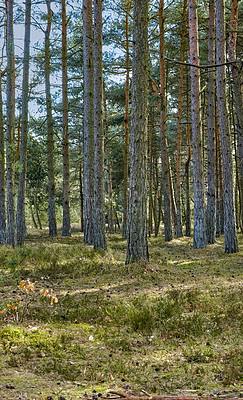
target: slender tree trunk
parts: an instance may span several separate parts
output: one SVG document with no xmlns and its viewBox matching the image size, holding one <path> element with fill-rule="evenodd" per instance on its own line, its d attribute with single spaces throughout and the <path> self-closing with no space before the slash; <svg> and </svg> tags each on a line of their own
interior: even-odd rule
<svg viewBox="0 0 243 400">
<path fill-rule="evenodd" d="M 216 237 L 218 237 L 222 234 L 224 233 L 224 212 L 223 189 L 223 182 L 222 159 L 222 153 L 220 136 L 219 127 L 218 110 L 217 106 L 217 102 L 215 100 L 216 114 L 215 122 L 216 142 L 216 175 L 217 179 L 216 190 L 217 190 L 216 197 Z"/>
<path fill-rule="evenodd" d="M 183 99 L 183 94 L 184 72 L 184 67 L 181 63 L 180 68 L 179 82 L 178 105 L 178 115 L 177 138 L 177 155 L 176 178 L 176 213 L 177 211 L 176 218 L 176 237 L 183 237 L 182 227 L 181 206 L 181 158 L 182 136 L 182 121 Z M 183 64 L 185 57 L 186 37 L 186 28 L 187 6 L 187 0 L 184 0 L 182 25 L 181 40 L 180 60 Z"/>
<path fill-rule="evenodd" d="M 238 169 L 237 169 L 239 177 L 238 181 L 239 185 L 239 196 L 241 208 L 241 219 L 240 223 L 243 227 L 243 212 L 242 208 L 243 178 L 243 103 L 242 80 L 242 75 L 240 69 L 243 67 L 239 64 L 235 63 L 231 65 L 231 71 L 233 79 L 234 96 L 235 104 L 235 108 L 237 120 L 237 126 L 238 156 Z M 238 0 L 231 0 L 231 30 L 229 34 L 229 44 L 228 49 L 229 57 L 229 61 L 236 61 L 236 47 L 237 39 L 238 19 L 239 15 L 238 6 Z"/>
<path fill-rule="evenodd" d="M 167 151 L 166 128 L 166 85 L 165 62 L 165 57 L 164 34 L 164 0 L 160 0 L 159 11 L 159 18 L 160 40 L 160 102 L 160 129 L 161 151 L 162 173 L 163 190 L 164 200 L 164 227 L 165 241 L 169 241 L 172 240 L 171 212 L 171 204 L 170 173 L 169 159 Z"/>
<path fill-rule="evenodd" d="M 83 0 L 83 52 L 84 74 L 84 123 L 83 127 L 84 131 L 83 135 L 84 145 L 84 165 L 83 169 L 84 203 L 84 243 L 89 244 L 94 244 L 93 220 L 94 206 L 94 73 L 93 50 L 93 39 L 92 16 L 92 0 Z"/>
<path fill-rule="evenodd" d="M 127 224 L 128 202 L 128 173 L 129 167 L 128 169 L 129 159 L 129 94 L 129 42 L 128 21 L 129 23 L 128 17 L 129 19 L 128 13 L 126 13 L 126 77 L 125 100 L 125 119 L 124 123 L 125 127 L 125 132 L 124 155 L 124 176 L 123 199 L 123 222 L 122 231 L 123 237 L 127 237 Z"/>
<path fill-rule="evenodd" d="M 215 116 L 216 112 L 215 107 L 215 88 L 216 80 L 214 69 L 209 69 L 208 74 L 208 86 L 207 119 L 207 146 L 208 168 L 207 178 L 208 180 L 207 205 L 206 218 L 207 224 L 206 228 L 207 236 L 207 243 L 211 244 L 215 243 L 215 233 L 216 211 L 216 166 L 215 143 Z M 209 0 L 209 18 L 208 57 L 208 64 L 211 65 L 215 64 L 215 0 Z"/>
<path fill-rule="evenodd" d="M 113 198 L 112 179 L 111 164 L 109 151 L 108 151 L 106 156 L 107 184 L 108 205 L 108 227 L 109 233 L 114 233 L 114 229 L 113 216 L 114 212 L 113 211 Z M 104 117 L 104 137 L 106 142 L 108 139 L 108 126 L 107 107 L 106 103 L 105 86 L 103 81 L 103 97 Z"/>
<path fill-rule="evenodd" d="M 3 111 L 2 90 L 2 76 L 3 76 L 5 72 L 0 72 L 0 244 L 4 244 L 5 243 L 6 233 L 6 219 L 5 198 L 5 159 L 4 138 L 4 134 L 3 115 Z"/>
<path fill-rule="evenodd" d="M 20 169 L 18 185 L 18 191 L 17 212 L 16 221 L 17 241 L 17 245 L 21 246 L 23 243 L 26 231 L 25 216 L 25 207 L 26 185 L 26 177 L 27 155 L 27 147 L 28 125 L 28 114 L 29 80 L 29 66 L 30 50 L 31 8 L 31 0 L 25 0 L 25 30 L 24 49 L 23 72 L 22 95 L 22 107 L 21 130 L 20 153 L 20 160 L 19 158 Z"/>
<path fill-rule="evenodd" d="M 66 0 L 62 0 L 62 89 L 63 111 L 63 138 L 62 142 L 63 150 L 63 219 L 62 236 L 71 236 L 70 211 L 70 179 L 69 156 L 69 143 L 68 120 L 68 86 L 67 63 L 67 27 L 66 4 Z"/>
<path fill-rule="evenodd" d="M 106 249 L 105 224 L 104 195 L 104 137 L 103 114 L 103 81 L 102 58 L 102 0 L 94 0 L 94 140 L 95 144 L 94 165 L 95 174 L 94 187 L 94 248 L 97 249 L 99 248 Z"/>
<path fill-rule="evenodd" d="M 34 198 L 34 206 L 37 219 L 38 223 L 38 226 L 41 231 L 42 229 L 42 225 L 40 216 L 39 211 L 37 197 L 37 193 L 36 191 Z"/>
<path fill-rule="evenodd" d="M 160 220 L 160 214 L 158 210 L 158 206 L 159 200 L 161 204 L 161 201 L 159 191 L 159 179 L 158 164 L 158 160 L 159 159 L 155 158 L 153 164 L 153 172 L 154 192 L 153 211 L 154 224 L 155 230 L 155 237 L 157 237 L 159 232 Z"/>
<path fill-rule="evenodd" d="M 202 129 L 200 107 L 201 109 L 200 92 L 200 72 L 199 68 L 191 67 L 191 107 L 192 129 L 193 159 L 193 176 L 194 198 L 194 248 L 206 248 L 206 232 L 204 194 L 204 180 L 202 152 Z M 199 65 L 198 32 L 197 1 L 198 0 L 189 0 L 189 29 L 190 51 L 190 63 L 192 64 Z"/>
<path fill-rule="evenodd" d="M 6 244 L 13 246 L 15 246 L 15 230 L 14 195 L 14 182 L 13 178 L 14 174 L 14 141 L 15 119 L 15 73 L 14 50 L 13 20 L 13 0 L 7 0 L 7 38 L 6 42 L 7 58 L 7 85 L 6 92 L 7 99 L 6 122 L 6 167 L 7 189 L 7 221 Z"/>
<path fill-rule="evenodd" d="M 32 219 L 34 226 L 35 229 L 39 229 L 38 228 L 35 218 L 33 210 L 33 202 L 30 196 L 29 197 L 29 206 L 31 214 Z"/>
<path fill-rule="evenodd" d="M 154 106 L 150 105 L 149 116 L 149 217 L 148 232 L 149 238 L 153 232 L 153 181 L 153 128 L 154 122 L 153 107 Z"/>
<path fill-rule="evenodd" d="M 130 263 L 137 260 L 148 260 L 149 256 L 148 252 L 147 233 L 147 213 L 146 209 L 147 195 L 147 124 L 147 108 L 148 80 L 148 0 L 134 0 L 134 4 L 133 15 L 134 19 L 133 32 L 133 62 L 132 69 L 133 73 L 132 78 L 132 107 L 131 126 L 130 149 L 130 172 L 129 195 L 129 209 L 128 220 L 127 243 L 127 251 L 126 264 Z"/>
<path fill-rule="evenodd" d="M 191 134 L 190 130 L 189 109 L 189 83 L 188 74 L 187 77 L 187 82 L 186 109 L 186 130 L 187 144 L 188 150 L 187 159 L 185 164 L 186 182 L 186 236 L 189 237 L 191 236 L 191 221 L 190 190 L 190 174 L 191 152 Z"/>
<path fill-rule="evenodd" d="M 238 246 L 235 223 L 234 200 L 233 175 L 233 162 L 229 124 L 228 113 L 226 99 L 226 70 L 225 65 L 217 68 L 216 72 L 217 82 L 217 94 L 221 142 L 222 150 L 224 184 L 224 222 L 225 244 L 225 253 L 233 253 L 238 250 Z M 218 64 L 225 63 L 226 59 L 225 26 L 225 19 L 224 0 L 216 0 L 216 63 Z"/>
<path fill-rule="evenodd" d="M 55 206 L 55 184 L 54 161 L 54 133 L 53 128 L 52 105 L 51 95 L 50 76 L 50 36 L 52 17 L 52 12 L 50 4 L 50 0 L 46 0 L 47 10 L 47 25 L 45 33 L 45 86 L 46 100 L 47 122 L 47 146 L 48 178 L 48 208 L 49 230 L 49 235 L 53 237 L 57 235 L 56 217 Z"/>
</svg>

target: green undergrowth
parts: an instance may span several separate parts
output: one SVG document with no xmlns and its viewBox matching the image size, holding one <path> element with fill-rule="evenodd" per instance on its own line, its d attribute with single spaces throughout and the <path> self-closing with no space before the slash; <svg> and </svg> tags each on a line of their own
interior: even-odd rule
<svg viewBox="0 0 243 400">
<path fill-rule="evenodd" d="M 25 393 L 25 399 L 46 399 L 48 395 L 57 400 L 61 395 L 68 399 L 83 398 L 85 392 L 99 394 L 113 388 L 128 391 L 171 394 L 190 393 L 213 394 L 231 391 L 240 393 L 243 381 L 243 353 L 242 348 L 243 326 L 243 289 L 242 280 L 243 258 L 243 237 L 239 238 L 240 248 L 238 254 L 224 255 L 222 240 L 202 250 L 193 250 L 191 239 L 185 238 L 166 244 L 159 238 L 150 238 L 150 263 L 133 263 L 128 266 L 124 265 L 126 242 L 117 235 L 109 237 L 109 252 L 95 251 L 90 247 L 82 245 L 80 236 L 76 235 L 72 238 L 29 237 L 25 246 L 14 250 L 5 246 L 0 249 L 0 399 L 18 399 L 21 393 Z M 58 303 L 50 303 L 51 296 L 57 296 Z M 19 287 L 20 281 L 27 282 L 25 286 Z"/>
</svg>

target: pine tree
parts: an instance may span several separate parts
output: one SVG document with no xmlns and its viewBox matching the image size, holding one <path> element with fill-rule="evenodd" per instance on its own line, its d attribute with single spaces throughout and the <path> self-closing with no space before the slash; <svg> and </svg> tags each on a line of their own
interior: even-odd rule
<svg viewBox="0 0 243 400">
<path fill-rule="evenodd" d="M 99 248 L 106 249 L 105 224 L 104 195 L 104 134 L 103 111 L 103 79 L 102 56 L 102 0 L 94 0 L 94 143 L 95 147 L 94 160 L 94 235 L 94 248 L 97 249 Z"/>
<path fill-rule="evenodd" d="M 190 52 L 190 63 L 196 65 L 191 67 L 191 108 L 192 130 L 193 165 L 193 176 L 194 198 L 194 248 L 206 248 L 206 231 L 205 216 L 204 193 L 204 180 L 202 154 L 202 130 L 200 110 L 201 109 L 200 92 L 200 71 L 197 67 L 199 64 L 198 31 L 197 2 L 198 0 L 189 0 L 188 4 L 189 6 L 189 30 Z"/>
<path fill-rule="evenodd" d="M 127 236 L 127 249 L 126 264 L 130 263 L 137 260 L 148 260 L 147 227 L 147 214 L 146 210 L 147 194 L 147 176 L 146 172 L 147 166 L 147 108 L 148 80 L 148 0 L 134 0 L 133 16 L 134 20 L 133 35 L 133 52 L 132 75 L 132 108 L 131 125 L 130 148 L 130 168 L 129 201 L 128 225 Z"/>
<path fill-rule="evenodd" d="M 234 202 L 233 177 L 233 162 L 230 133 L 226 91 L 226 69 L 225 65 L 217 67 L 216 72 L 217 92 L 217 96 L 219 119 L 220 132 L 222 151 L 224 186 L 224 223 L 225 245 L 225 253 L 235 253 L 238 249 L 235 221 Z M 216 0 L 216 64 L 225 64 L 226 59 L 225 25 L 225 9 L 224 0 Z"/>
<path fill-rule="evenodd" d="M 25 28 L 24 49 L 23 72 L 22 93 L 21 132 L 20 153 L 19 164 L 20 168 L 18 186 L 17 217 L 16 215 L 16 219 L 17 245 L 22 245 L 24 240 L 26 230 L 25 215 L 26 177 L 27 151 L 28 122 L 29 80 L 29 70 L 30 48 L 31 10 L 31 0 L 25 0 Z"/>
<path fill-rule="evenodd" d="M 89 244 L 94 244 L 93 227 L 94 187 L 94 75 L 93 52 L 93 38 L 92 15 L 92 0 L 83 0 L 83 54 L 84 76 L 84 118 L 83 129 L 84 133 L 83 144 L 84 164 L 83 171 L 84 201 L 84 243 Z"/>
</svg>

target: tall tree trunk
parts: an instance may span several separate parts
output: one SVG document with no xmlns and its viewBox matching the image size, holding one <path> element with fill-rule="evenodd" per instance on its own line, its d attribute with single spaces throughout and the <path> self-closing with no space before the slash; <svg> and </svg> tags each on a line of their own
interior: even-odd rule
<svg viewBox="0 0 243 400">
<path fill-rule="evenodd" d="M 109 233 L 114 233 L 114 229 L 113 214 L 114 214 L 113 209 L 113 198 L 112 177 L 111 167 L 110 156 L 109 151 L 108 151 L 106 156 L 107 184 L 108 205 L 108 227 Z M 105 86 L 103 81 L 103 97 L 104 117 L 104 137 L 105 141 L 107 141 L 109 136 L 108 135 L 108 124 L 107 107 L 106 103 Z"/>
<path fill-rule="evenodd" d="M 63 111 L 63 137 L 62 141 L 63 151 L 63 217 L 62 236 L 71 236 L 70 213 L 70 179 L 69 156 L 69 143 L 68 120 L 68 86 L 67 63 L 67 27 L 66 4 L 66 0 L 62 0 L 62 89 Z"/>
<path fill-rule="evenodd" d="M 103 115 L 103 85 L 102 42 L 102 0 L 94 0 L 94 140 L 95 144 L 94 165 L 95 174 L 94 187 L 94 248 L 97 249 L 99 248 L 106 249 L 105 224 L 104 195 L 104 138 Z"/>
<path fill-rule="evenodd" d="M 83 130 L 84 152 L 83 150 L 84 158 L 83 176 L 84 196 L 84 243 L 89 244 L 94 244 L 93 220 L 94 206 L 94 74 L 93 51 L 93 39 L 92 16 L 92 0 L 83 0 L 83 46 L 84 80 L 84 121 Z"/>
<path fill-rule="evenodd" d="M 223 183 L 222 160 L 222 155 L 220 135 L 219 128 L 218 109 L 217 105 L 217 101 L 215 99 L 216 115 L 215 122 L 216 144 L 216 175 L 217 179 L 216 188 L 216 237 L 220 237 L 220 235 L 224 233 L 224 213 L 223 190 Z"/>
<path fill-rule="evenodd" d="M 25 207 L 26 185 L 26 177 L 27 155 L 27 146 L 28 124 L 28 113 L 29 79 L 29 66 L 30 50 L 31 8 L 31 0 L 25 0 L 25 28 L 24 49 L 23 72 L 22 95 L 22 107 L 21 130 L 20 153 L 19 163 L 21 168 L 19 173 L 18 190 L 17 212 L 16 221 L 17 245 L 22 246 L 24 239 L 26 230 L 25 217 Z"/>
<path fill-rule="evenodd" d="M 7 99 L 6 122 L 6 167 L 7 175 L 6 173 L 7 181 L 7 221 L 6 244 L 13 246 L 15 246 L 15 226 L 14 203 L 14 178 L 13 180 L 14 172 L 14 141 L 15 119 L 15 73 L 14 50 L 13 20 L 13 0 L 7 0 L 7 38 L 6 42 L 7 60 L 7 83 L 6 92 Z"/>
<path fill-rule="evenodd" d="M 130 149 L 130 172 L 129 195 L 129 209 L 128 220 L 126 265 L 136 260 L 148 260 L 149 256 L 148 252 L 147 233 L 147 213 L 146 209 L 147 195 L 147 189 L 146 185 L 147 177 L 147 115 L 148 73 L 148 0 L 134 0 L 133 16 L 134 20 L 133 31 L 133 38 L 132 91 L 132 107 L 131 126 Z"/>
<path fill-rule="evenodd" d="M 233 172 L 233 162 L 228 114 L 226 98 L 226 69 L 224 65 L 217 68 L 216 72 L 217 84 L 217 94 L 219 117 L 220 132 L 222 151 L 224 185 L 224 222 L 225 244 L 225 253 L 235 253 L 238 249 L 238 245 L 236 233 L 234 203 Z M 218 64 L 225 63 L 226 59 L 225 26 L 225 17 L 224 0 L 216 0 L 216 63 Z"/>
<path fill-rule="evenodd" d="M 200 95 L 200 72 L 199 68 L 191 66 L 191 108 L 192 130 L 193 160 L 193 176 L 194 198 L 194 248 L 206 248 L 206 226 L 205 219 L 204 184 L 203 162 L 202 155 L 202 134 L 201 115 L 200 110 L 201 106 Z M 197 1 L 198 0 L 189 0 L 189 29 L 190 51 L 190 64 L 199 65 L 198 33 Z"/>
<path fill-rule="evenodd" d="M 123 199 L 123 220 L 122 233 L 123 237 L 127 237 L 127 224 L 128 202 L 128 173 L 129 167 L 128 169 L 129 159 L 129 94 L 129 39 L 128 24 L 129 20 L 128 11 L 126 14 L 126 77 L 125 100 L 125 119 L 124 123 L 125 127 L 125 132 L 124 155 L 124 176 Z"/>
<path fill-rule="evenodd" d="M 149 207 L 148 228 L 148 232 L 149 238 L 153 232 L 153 138 L 154 118 L 153 107 L 154 106 L 150 105 L 149 112 Z"/>
<path fill-rule="evenodd" d="M 177 155 L 176 178 L 176 229 L 175 229 L 177 238 L 183 236 L 182 228 L 181 205 L 181 158 L 182 136 L 182 120 L 183 98 L 183 94 L 184 72 L 184 67 L 181 63 L 180 68 L 179 82 L 178 105 L 178 115 L 177 138 Z M 187 6 L 187 0 L 184 0 L 182 25 L 181 40 L 180 60 L 183 64 L 185 57 L 186 37 L 186 28 Z"/>
<path fill-rule="evenodd" d="M 52 105 L 51 95 L 50 78 L 50 36 L 52 17 L 52 12 L 50 4 L 50 0 L 46 0 L 47 10 L 47 25 L 45 33 L 45 86 L 46 100 L 47 122 L 47 146 L 48 178 L 48 208 L 49 230 L 49 235 L 53 237 L 57 235 L 56 217 L 55 206 L 55 184 L 54 161 L 54 133 L 53 128 Z"/>
<path fill-rule="evenodd" d="M 189 109 L 189 83 L 188 74 L 187 76 L 187 84 L 186 105 L 186 127 L 187 147 L 188 147 L 187 158 L 185 165 L 186 181 L 186 233 L 185 233 L 187 237 L 191 237 L 191 216 L 190 195 L 190 174 L 191 152 L 191 134 L 190 130 Z"/>
<path fill-rule="evenodd" d="M 6 219 L 5 198 L 5 159 L 4 138 L 4 134 L 3 115 L 3 111 L 2 90 L 2 77 L 5 73 L 6 71 L 2 72 L 0 72 L 0 244 L 4 244 L 5 243 L 6 233 Z"/>
<path fill-rule="evenodd" d="M 216 211 L 216 166 L 215 143 L 215 116 L 216 112 L 215 107 L 215 83 L 216 85 L 215 73 L 213 69 L 209 69 L 208 74 L 208 87 L 207 122 L 207 146 L 208 168 L 207 177 L 208 181 L 207 204 L 206 219 L 207 223 L 206 227 L 207 239 L 207 243 L 212 244 L 215 242 L 215 233 Z M 215 0 L 209 0 L 209 18 L 208 57 L 208 64 L 211 65 L 215 64 Z"/>
<path fill-rule="evenodd" d="M 239 168 L 241 176 L 240 179 L 242 182 L 243 178 L 243 103 L 242 80 L 242 75 L 240 69 L 242 66 L 234 62 L 231 66 L 231 71 L 233 79 L 234 96 L 235 104 L 235 108 L 237 120 L 237 134 L 239 150 Z M 236 50 L 237 38 L 238 18 L 239 14 L 238 9 L 238 0 L 231 0 L 231 30 L 229 34 L 229 44 L 228 49 L 229 57 L 229 61 L 236 62 Z"/>
<path fill-rule="evenodd" d="M 170 177 L 170 172 L 169 159 L 167 151 L 166 128 L 166 85 L 165 62 L 165 57 L 164 34 L 164 0 L 160 0 L 159 11 L 159 19 L 160 41 L 160 51 L 159 49 L 160 57 L 160 129 L 161 151 L 162 173 L 163 192 L 164 200 L 164 227 L 165 241 L 169 241 L 172 240 L 171 212 L 171 200 Z"/>
</svg>

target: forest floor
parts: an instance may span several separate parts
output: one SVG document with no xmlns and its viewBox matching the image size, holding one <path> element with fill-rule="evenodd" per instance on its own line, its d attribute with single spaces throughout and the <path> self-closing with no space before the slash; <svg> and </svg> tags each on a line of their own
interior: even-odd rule
<svg viewBox="0 0 243 400">
<path fill-rule="evenodd" d="M 7 400 L 64 400 L 92 398 L 103 398 L 111 390 L 121 390 L 127 393 L 140 394 L 145 393 L 174 395 L 243 397 L 243 302 L 243 236 L 239 236 L 239 253 L 230 255 L 224 255 L 223 237 L 215 244 L 201 250 L 194 250 L 190 238 L 175 239 L 167 244 L 161 237 L 149 239 L 150 262 L 125 265 L 126 241 L 118 235 L 108 236 L 108 252 L 94 251 L 91 247 L 83 245 L 80 233 L 74 232 L 71 238 L 49 238 L 47 233 L 34 231 L 27 237 L 24 247 L 15 249 L 0 246 L 0 400 Z"/>
</svg>

